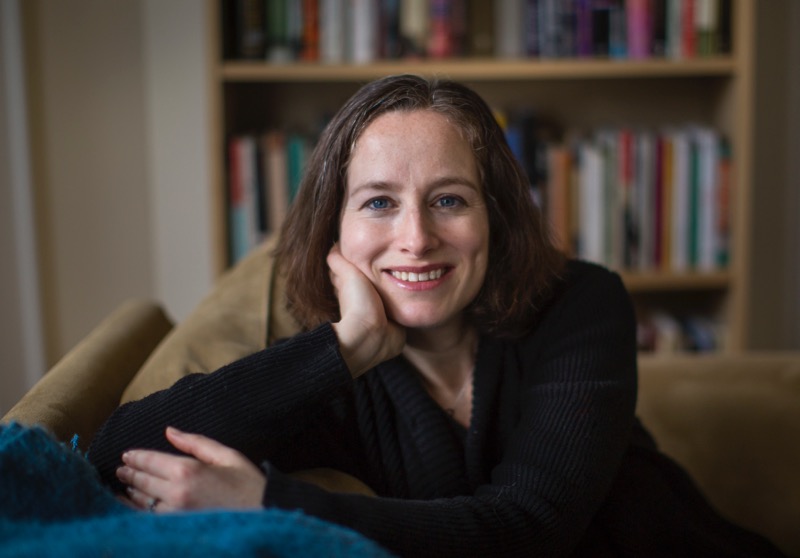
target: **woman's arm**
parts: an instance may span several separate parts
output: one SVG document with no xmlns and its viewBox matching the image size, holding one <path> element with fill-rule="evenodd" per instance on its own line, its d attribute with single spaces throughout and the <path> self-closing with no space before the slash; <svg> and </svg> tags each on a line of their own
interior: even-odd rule
<svg viewBox="0 0 800 558">
<path fill-rule="evenodd" d="M 186 432 L 200 433 L 240 452 L 256 463 L 268 456 L 276 446 L 304 428 L 306 423 L 314 419 L 313 409 L 336 394 L 351 387 L 352 378 L 340 353 L 337 337 L 329 323 L 233 363 L 211 374 L 196 374 L 185 377 L 168 389 L 153 394 L 141 400 L 123 405 L 114 412 L 95 437 L 89 449 L 88 458 L 96 466 L 103 480 L 117 490 L 124 488 L 114 474 L 120 465 L 123 452 L 133 448 L 145 448 L 178 453 L 165 437 L 165 427 L 172 426 Z"/>
</svg>

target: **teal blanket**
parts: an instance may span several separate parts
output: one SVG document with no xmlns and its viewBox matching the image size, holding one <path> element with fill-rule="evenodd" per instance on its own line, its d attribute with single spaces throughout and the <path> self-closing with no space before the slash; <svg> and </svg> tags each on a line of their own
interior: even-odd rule
<svg viewBox="0 0 800 558">
<path fill-rule="evenodd" d="M 0 427 L 0 557 L 64 556 L 69 557 L 102 556 L 106 557 L 157 556 L 187 558 L 197 556 L 274 557 L 305 556 L 358 557 L 389 557 L 387 552 L 353 531 L 294 512 L 273 509 L 250 512 L 213 511 L 171 514 L 152 514 L 133 510 L 118 501 L 99 481 L 93 468 L 80 453 L 56 441 L 42 429 L 13 424 Z"/>
</svg>

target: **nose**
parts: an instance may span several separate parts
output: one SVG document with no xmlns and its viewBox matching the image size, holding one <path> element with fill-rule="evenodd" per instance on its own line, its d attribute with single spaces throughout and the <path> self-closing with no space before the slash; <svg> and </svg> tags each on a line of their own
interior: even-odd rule
<svg viewBox="0 0 800 558">
<path fill-rule="evenodd" d="M 411 255 L 419 257 L 424 255 L 436 247 L 438 240 L 432 216 L 427 213 L 424 209 L 416 208 L 409 208 L 404 214 L 399 223 L 399 229 L 397 232 L 397 237 L 399 241 L 401 250 Z"/>
</svg>

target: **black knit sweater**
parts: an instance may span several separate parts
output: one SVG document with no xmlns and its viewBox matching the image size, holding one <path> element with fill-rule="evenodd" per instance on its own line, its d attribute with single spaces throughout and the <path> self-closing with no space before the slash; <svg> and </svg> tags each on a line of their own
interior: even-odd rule
<svg viewBox="0 0 800 558">
<path fill-rule="evenodd" d="M 119 408 L 96 436 L 88 455 L 106 482 L 121 490 L 114 473 L 123 451 L 136 446 L 174 451 L 163 436 L 166 425 L 206 435 L 237 449 L 262 466 L 269 477 L 263 505 L 297 510 L 353 528 L 402 556 L 618 556 L 694 556 L 740 556 L 756 547 L 763 556 L 780 555 L 766 542 L 719 519 L 676 466 L 658 453 L 634 417 L 636 390 L 635 319 L 627 293 L 616 275 L 591 264 L 571 262 L 565 278 L 532 333 L 518 341 L 481 338 L 475 371 L 472 419 L 465 430 L 432 400 L 409 364 L 401 356 L 382 364 L 353 382 L 341 356 L 334 331 L 327 324 L 229 365 L 212 374 L 187 376 L 169 389 Z M 314 467 L 332 467 L 360 478 L 378 494 L 377 498 L 329 493 L 283 473 Z"/>
</svg>

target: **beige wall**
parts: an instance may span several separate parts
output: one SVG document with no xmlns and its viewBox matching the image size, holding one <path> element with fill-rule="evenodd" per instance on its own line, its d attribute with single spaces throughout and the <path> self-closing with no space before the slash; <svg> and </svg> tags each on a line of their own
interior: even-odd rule
<svg viewBox="0 0 800 558">
<path fill-rule="evenodd" d="M 795 0 L 772 0 L 759 3 L 757 27 L 758 46 L 756 54 L 755 137 L 751 275 L 752 279 L 750 345 L 752 349 L 800 349 L 800 248 L 800 229 L 798 225 L 800 214 L 799 178 L 800 139 L 797 132 L 800 127 L 800 71 L 800 43 L 796 32 L 800 25 L 800 3 Z"/>
<path fill-rule="evenodd" d="M 14 197 L 12 163 L 12 138 L 8 133 L 11 127 L 8 89 L 12 86 L 7 62 L 9 37 L 6 17 L 14 17 L 4 9 L 0 14 L 0 85 L 0 263 L 0 313 L 0 382 L 2 386 L 0 393 L 0 414 L 9 407 L 25 387 L 25 355 L 21 349 L 23 341 L 22 330 L 19 326 L 22 315 L 19 293 L 20 289 L 20 277 L 14 264 L 19 258 L 15 244 L 16 238 L 14 215 L 15 202 Z"/>
<path fill-rule="evenodd" d="M 127 296 L 151 296 L 153 292 L 152 260 L 150 252 L 150 223 L 145 136 L 144 71 L 141 18 L 138 0 L 69 0 L 38 0 L 26 3 L 33 165 L 37 206 L 48 360 L 52 363 Z"/>
<path fill-rule="evenodd" d="M 36 243 L 36 232 L 32 199 L 27 121 L 24 57 L 19 4 L 18 0 L 4 0 L 0 5 L 0 263 L 0 372 L 0 412 L 8 409 L 40 375 L 45 366 L 43 350 Z"/>
</svg>

